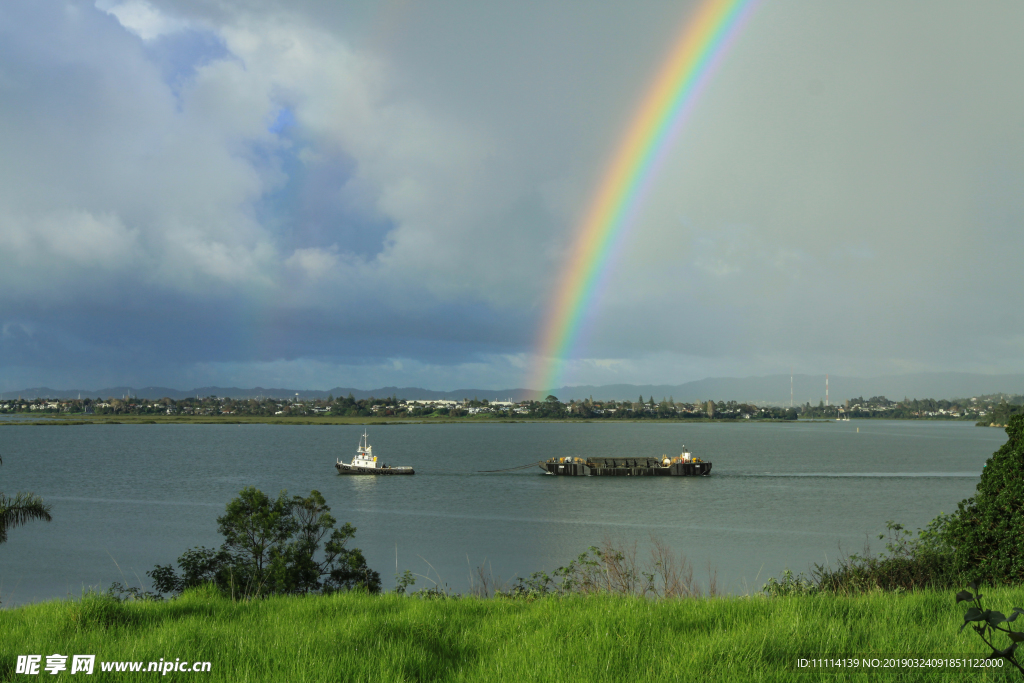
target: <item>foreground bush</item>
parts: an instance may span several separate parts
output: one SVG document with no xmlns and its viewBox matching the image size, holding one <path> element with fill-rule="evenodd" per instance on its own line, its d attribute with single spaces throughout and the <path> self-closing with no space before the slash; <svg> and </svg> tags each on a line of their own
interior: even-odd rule
<svg viewBox="0 0 1024 683">
<path fill-rule="evenodd" d="M 558 596 L 608 594 L 627 596 L 666 598 L 683 598 L 713 596 L 717 594 L 717 575 L 709 566 L 706 589 L 695 579 L 692 566 L 685 556 L 678 556 L 661 540 L 652 536 L 649 559 L 645 561 L 639 558 L 637 544 L 617 545 L 607 538 L 600 547 L 593 546 L 566 565 L 556 569 L 550 575 L 546 572 L 535 572 L 528 578 L 521 578 L 509 589 L 495 591 L 499 597 L 527 598 L 554 595 Z M 488 595 L 486 582 L 482 582 L 484 597 Z"/>
<path fill-rule="evenodd" d="M 970 584 L 971 591 L 960 591 L 956 597 L 957 604 L 963 601 L 973 605 L 965 613 L 961 631 L 969 625 L 978 635 L 990 651 L 988 659 L 1001 659 L 1012 666 L 1023 675 L 1024 669 L 1015 657 L 1020 643 L 1024 641 L 1024 632 L 1014 630 L 1011 624 L 1024 613 L 1024 609 L 1016 607 L 1007 615 L 997 610 L 986 609 L 982 601 L 983 596 L 976 581 Z M 1000 644 L 997 639 L 998 634 L 1007 639 Z"/>
<path fill-rule="evenodd" d="M 948 526 L 948 541 L 955 549 L 955 567 L 970 579 L 982 582 L 1013 584 L 1024 584 L 1024 415 L 1015 415 L 1009 419 L 1006 430 L 1009 439 L 987 462 L 982 472 L 975 496 L 960 503 Z"/>
<path fill-rule="evenodd" d="M 891 591 L 910 591 L 924 588 L 941 589 L 958 589 L 967 581 L 962 572 L 957 570 L 954 560 L 954 550 L 947 540 L 947 525 L 951 516 L 941 514 L 915 536 L 901 525 L 892 521 L 887 522 L 888 534 L 885 552 L 873 557 L 867 550 L 861 555 L 853 554 L 839 560 L 836 567 L 816 564 L 812 572 L 812 582 L 819 590 L 838 593 L 852 593 L 876 590 Z"/>
</svg>

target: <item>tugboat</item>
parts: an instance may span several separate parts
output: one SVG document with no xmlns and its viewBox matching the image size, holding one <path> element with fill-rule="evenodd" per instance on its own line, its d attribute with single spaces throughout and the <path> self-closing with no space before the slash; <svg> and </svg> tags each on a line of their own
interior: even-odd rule
<svg viewBox="0 0 1024 683">
<path fill-rule="evenodd" d="M 368 445 L 367 436 L 365 430 L 355 456 L 349 465 L 336 458 L 336 467 L 338 474 L 353 475 L 413 475 L 415 470 L 411 467 L 392 467 L 384 463 L 378 464 L 377 457 L 372 454 L 372 446 Z"/>
<path fill-rule="evenodd" d="M 671 458 L 663 455 L 661 459 L 628 457 L 594 458 L 572 457 L 552 458 L 538 464 L 546 473 L 554 475 L 571 476 L 709 476 L 713 464 L 694 457 L 684 447 L 680 456 Z"/>
</svg>

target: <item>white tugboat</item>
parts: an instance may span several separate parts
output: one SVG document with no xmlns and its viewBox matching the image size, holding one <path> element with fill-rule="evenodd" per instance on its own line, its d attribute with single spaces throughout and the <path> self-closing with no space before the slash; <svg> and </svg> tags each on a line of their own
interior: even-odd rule
<svg viewBox="0 0 1024 683">
<path fill-rule="evenodd" d="M 392 467 L 382 463 L 378 464 L 377 457 L 372 454 L 372 446 L 368 445 L 367 436 L 365 430 L 355 455 L 350 464 L 342 463 L 340 459 L 336 459 L 336 468 L 339 474 L 370 475 L 413 475 L 415 470 L 411 467 Z"/>
</svg>

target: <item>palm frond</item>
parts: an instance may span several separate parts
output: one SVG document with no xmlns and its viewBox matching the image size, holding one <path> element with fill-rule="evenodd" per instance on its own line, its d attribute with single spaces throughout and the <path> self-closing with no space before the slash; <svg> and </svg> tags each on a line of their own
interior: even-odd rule
<svg viewBox="0 0 1024 683">
<path fill-rule="evenodd" d="M 8 530 L 25 524 L 30 521 L 39 520 L 50 522 L 52 518 L 50 514 L 51 506 L 44 503 L 40 497 L 30 493 L 19 493 L 12 498 L 0 494 L 0 543 L 6 542 Z"/>
</svg>

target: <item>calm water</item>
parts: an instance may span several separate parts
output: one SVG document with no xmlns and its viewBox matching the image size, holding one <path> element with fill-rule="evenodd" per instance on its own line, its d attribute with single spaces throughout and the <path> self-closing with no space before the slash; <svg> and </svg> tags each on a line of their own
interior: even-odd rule
<svg viewBox="0 0 1024 683">
<path fill-rule="evenodd" d="M 459 592 L 468 588 L 470 569 L 482 564 L 503 580 L 557 567 L 603 539 L 645 542 L 653 533 L 702 569 L 709 561 L 718 571 L 719 583 L 732 592 L 751 590 L 787 567 L 799 571 L 837 556 L 839 547 L 856 552 L 883 531 L 889 518 L 917 528 L 973 493 L 984 461 L 1005 441 L 1005 432 L 965 423 L 857 422 L 814 424 L 532 424 L 375 426 L 368 430 L 376 454 L 389 464 L 415 466 L 415 477 L 340 477 L 333 470 L 334 457 L 351 458 L 363 426 L 173 425 L 0 426 L 0 492 L 34 491 L 52 505 L 53 523 L 34 522 L 10 532 L 8 542 L 0 546 L 0 597 L 5 605 L 80 594 L 85 587 L 106 588 L 114 580 L 148 584 L 145 570 L 174 561 L 188 547 L 220 545 L 215 519 L 243 486 L 252 485 L 268 492 L 321 490 L 339 521 L 357 525 L 356 543 L 390 586 L 396 566 L 440 579 Z M 538 468 L 501 474 L 479 474 L 475 471 L 509 467 L 556 455 L 678 455 L 683 445 L 715 466 L 708 478 L 568 478 L 545 476 Z"/>
</svg>

